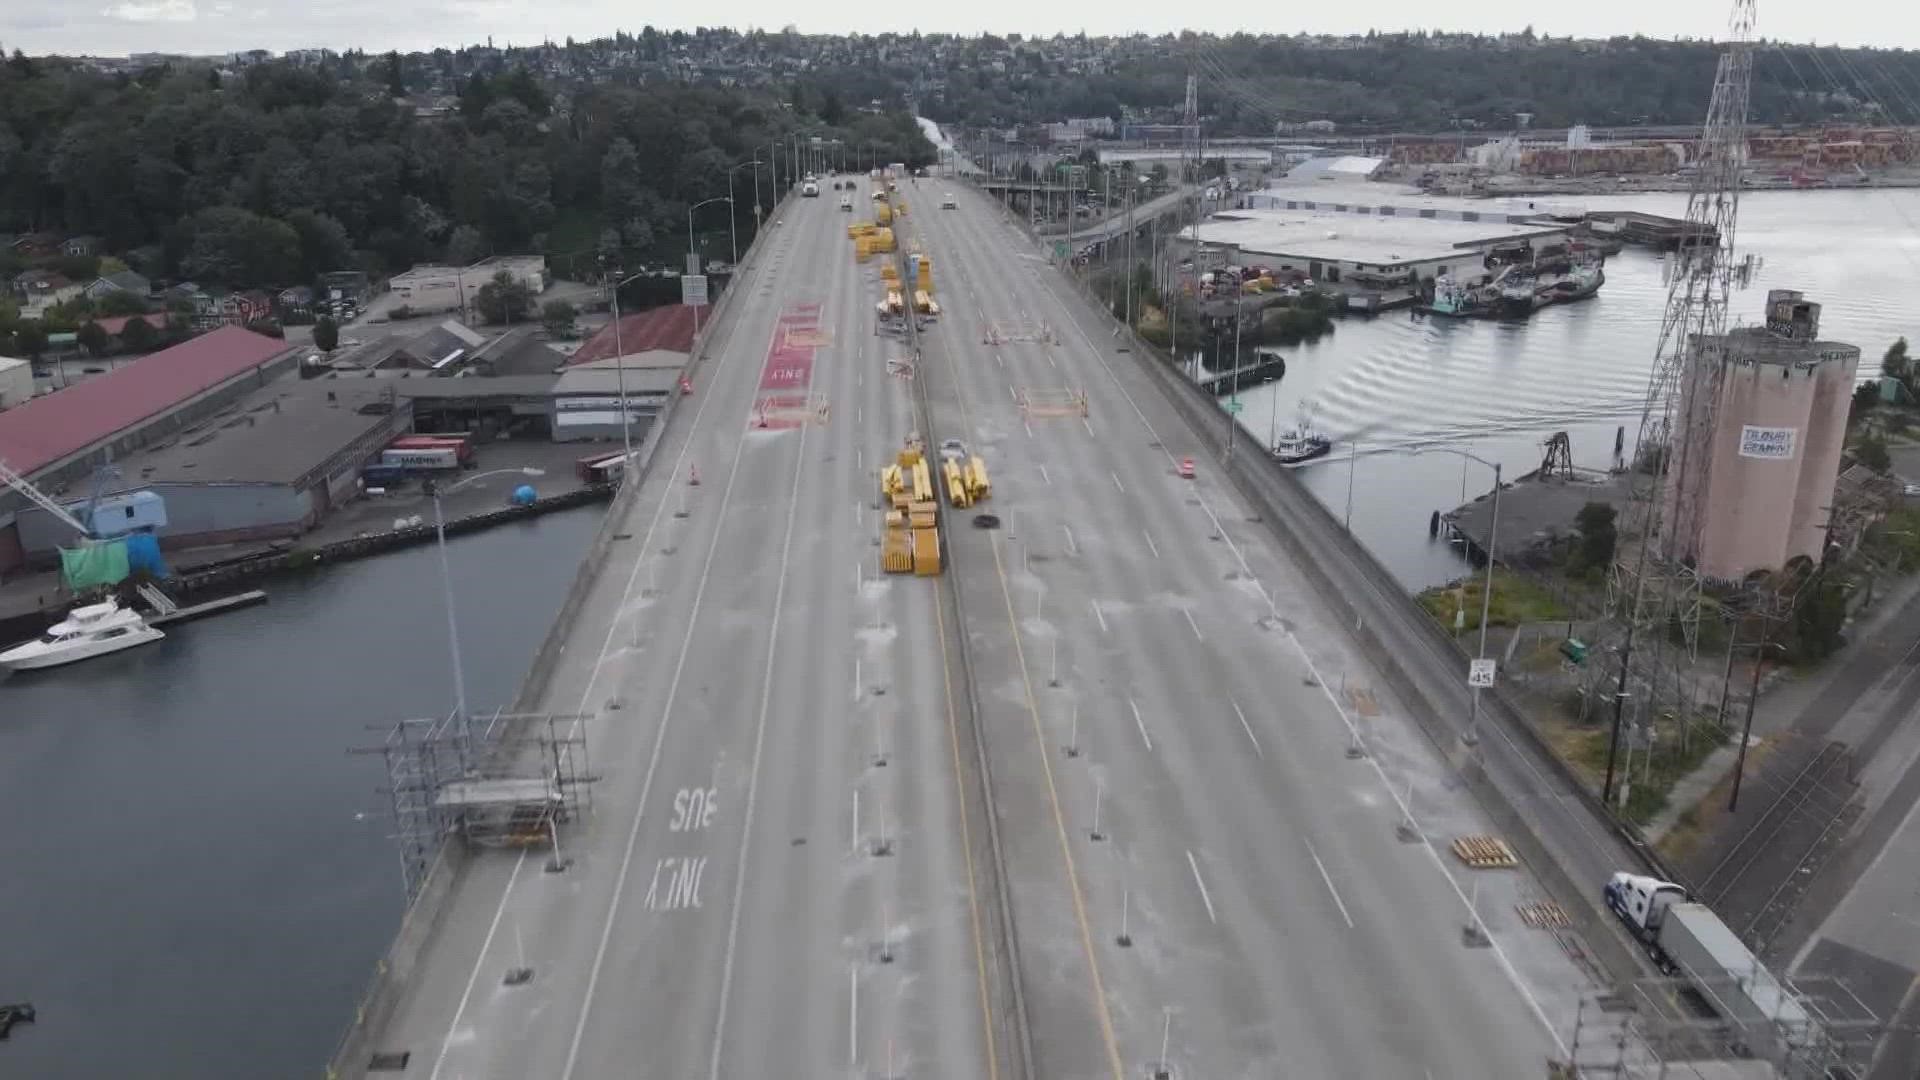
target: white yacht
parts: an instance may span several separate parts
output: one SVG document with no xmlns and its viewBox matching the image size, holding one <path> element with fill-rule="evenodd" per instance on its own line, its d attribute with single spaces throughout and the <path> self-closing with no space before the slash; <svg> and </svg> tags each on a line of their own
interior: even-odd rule
<svg viewBox="0 0 1920 1080">
<path fill-rule="evenodd" d="M 57 666 L 130 648 L 161 639 L 165 633 L 148 625 L 139 613 L 109 601 L 73 608 L 64 620 L 53 626 L 40 637 L 0 653 L 0 670 L 27 670 Z"/>
</svg>

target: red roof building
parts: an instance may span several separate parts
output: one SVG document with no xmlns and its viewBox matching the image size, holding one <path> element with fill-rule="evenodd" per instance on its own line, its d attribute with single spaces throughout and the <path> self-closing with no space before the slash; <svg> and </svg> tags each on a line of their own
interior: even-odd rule
<svg viewBox="0 0 1920 1080">
<path fill-rule="evenodd" d="M 89 320 L 99 326 L 110 336 L 119 337 L 129 323 L 136 320 L 145 322 L 157 331 L 164 331 L 167 327 L 167 316 L 160 313 L 147 313 L 100 318 Z"/>
<path fill-rule="evenodd" d="M 28 477 L 173 409 L 206 392 L 254 370 L 289 349 L 285 342 L 230 326 L 149 355 L 105 374 L 36 398 L 0 414 L 0 460 Z"/>
<path fill-rule="evenodd" d="M 569 364 L 581 364 L 661 350 L 690 354 L 694 336 L 694 308 L 679 303 L 623 316 L 619 320 L 617 346 L 615 326 L 611 323 L 597 333 L 572 355 Z"/>
</svg>

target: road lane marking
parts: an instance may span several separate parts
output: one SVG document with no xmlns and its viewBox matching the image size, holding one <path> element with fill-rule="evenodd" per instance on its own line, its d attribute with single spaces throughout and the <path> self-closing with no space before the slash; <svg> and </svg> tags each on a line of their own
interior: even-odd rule
<svg viewBox="0 0 1920 1080">
<path fill-rule="evenodd" d="M 666 703 L 660 712 L 660 726 L 653 736 L 653 747 L 639 789 L 639 800 L 634 807 L 634 818 L 626 833 L 626 851 L 620 855 L 620 872 L 613 878 L 612 897 L 588 974 L 588 989 L 580 1007 L 580 1020 L 574 1024 L 574 1035 L 566 1047 L 566 1064 L 561 1070 L 561 1080 L 568 1080 L 580 1058 L 580 1043 L 585 1038 L 601 971 L 607 962 L 607 946 L 612 939 L 612 926 L 620 914 L 620 899 L 626 895 L 626 879 L 634 867 L 634 848 L 639 840 L 639 826 L 647 814 L 647 800 L 653 791 L 653 777 L 660 767 L 660 753 L 666 744 L 666 734 L 674 722 L 674 703 L 680 699 L 680 683 L 687 667 L 687 655 L 693 651 L 693 630 L 697 629 L 716 553 L 720 552 L 720 538 L 731 533 L 720 526 L 733 499 L 733 484 L 739 480 L 739 465 L 747 453 L 747 440 L 740 439 L 733 449 L 733 463 L 720 494 L 720 509 L 693 597 L 693 603 L 672 676 L 666 689 Z M 806 424 L 801 429 L 801 448 L 793 466 L 793 499 L 787 508 L 787 529 L 790 541 L 793 521 L 799 510 L 799 479 L 806 446 Z M 747 784 L 747 827 L 751 833 L 755 787 L 758 781 L 758 753 L 755 754 L 755 772 Z M 782 329 L 778 318 L 767 341 L 771 351 Z M 783 564 L 776 596 L 776 616 L 778 612 L 778 597 L 788 584 Z M 726 976 L 722 976 L 722 1008 L 726 1003 Z M 778 634 L 778 616 L 773 630 Z M 748 851 L 744 841 L 740 853 Z M 732 954 L 728 973 L 732 975 Z"/>
<path fill-rule="evenodd" d="M 1044 465 L 1039 466 L 1039 471 L 1042 477 L 1044 483 L 1050 486 L 1051 483 L 1049 475 Z"/>
<path fill-rule="evenodd" d="M 1029 422 L 1023 419 L 1023 427 L 1025 430 L 1026 434 L 1029 439 L 1033 438 L 1033 433 Z"/>
<path fill-rule="evenodd" d="M 946 698 L 949 738 L 954 768 L 955 789 L 967 879 L 969 916 L 973 938 L 982 1029 L 985 1036 L 990 1080 L 998 1080 L 998 1065 L 983 936 L 978 908 L 975 865 L 973 861 L 968 810 L 962 773 L 962 762 L 949 649 L 945 629 L 944 605 L 940 590 L 935 589 L 936 625 L 942 660 L 943 684 Z"/>
<path fill-rule="evenodd" d="M 1303 841 L 1307 847 L 1310 855 L 1326 887 L 1348 928 L 1353 929 L 1355 925 L 1325 866 L 1311 842 L 1303 837 Z"/>
<path fill-rule="evenodd" d="M 1082 416 L 1081 421 L 1085 430 L 1090 437 L 1095 435 L 1087 418 L 1083 417 Z"/>
<path fill-rule="evenodd" d="M 454 1014 L 428 1080 L 437 1080 L 464 1014 L 527 856 L 527 849 L 523 848 L 516 858 Z M 588 678 L 574 713 L 584 715 L 623 619 L 619 615 L 631 597 L 644 559 L 635 559 L 621 593 L 601 646 L 588 672 Z M 708 405 L 723 394 L 709 392 L 702 394 L 672 467 L 661 475 L 670 479 L 682 475 Z M 670 502 L 663 489 L 638 551 L 651 551 L 653 538 Z M 726 367 L 729 351 L 724 344 L 714 365 L 716 383 L 719 369 Z M 729 321 L 727 325 L 727 345 L 731 344 L 735 322 Z M 581 720 L 570 724 L 569 737 L 577 734 Z M 760 268 L 756 260 L 752 284 L 757 284 Z M 635 505 L 627 510 L 630 515 L 640 500 L 636 494 Z M 750 404 L 746 415 L 753 415 Z M 701 355 L 711 355 L 704 348 Z M 739 453 L 736 449 L 736 467 Z"/>
<path fill-rule="evenodd" d="M 1204 643 L 1204 638 L 1191 613 L 1191 610 L 1187 608 L 1181 608 L 1182 613 L 1189 625 L 1196 639 Z"/>
<path fill-rule="evenodd" d="M 1070 556 L 1078 556 L 1078 551 L 1074 536 L 1070 527 L 1063 524 L 1062 527 L 1065 534 L 1067 550 Z"/>
<path fill-rule="evenodd" d="M 1104 985 L 1070 837 L 1051 760 L 1052 750 L 1038 709 L 1017 615 L 998 542 L 989 544 L 1020 671 L 1025 702 L 1035 737 L 1034 746 L 1045 781 L 1057 839 L 1066 873 L 1069 893 L 1090 981 L 1090 998 L 1113 1080 L 1125 1080 L 1126 1072 L 1120 1055 L 1112 1015 Z M 966 426 L 972 427 L 965 394 L 955 372 L 955 398 Z"/>
<path fill-rule="evenodd" d="M 799 493 L 804 472 L 806 441 L 811 425 L 802 424 L 788 496 L 788 512 L 778 569 L 778 582 L 769 624 L 769 640 L 761 690 L 762 702 L 756 722 L 741 840 L 736 864 L 730 918 L 723 959 L 723 972 L 714 1027 L 708 1079 L 719 1080 L 721 1073 L 721 1050 L 729 1003 L 741 910 L 757 800 L 757 787 L 772 696 L 772 687 L 784 600 L 789 574 L 791 549 L 800 503 Z"/>
<path fill-rule="evenodd" d="M 1232 700 L 1232 706 L 1242 727 L 1253 746 L 1257 755 L 1263 758 L 1264 753 L 1257 738 L 1237 700 Z"/>
<path fill-rule="evenodd" d="M 1160 552 L 1150 532 L 1143 529 L 1143 536 L 1152 555 L 1156 559 L 1160 558 Z"/>
<path fill-rule="evenodd" d="M 849 1066 L 857 1066 L 858 1056 L 857 1016 L 858 1012 L 858 971 L 857 964 L 849 963 L 849 983 L 850 987 L 848 1061 Z"/>
<path fill-rule="evenodd" d="M 1048 350 L 1045 355 L 1050 367 L 1057 369 L 1057 364 L 1055 361 L 1051 350 Z"/>
<path fill-rule="evenodd" d="M 1117 374 L 1111 361 L 1093 342 L 1066 301 L 1049 285 L 1045 291 L 1076 331 L 1088 353 L 1096 359 L 1171 465 L 1176 459 Z M 1504 950 L 1496 939 L 1489 944 L 1508 979 L 1563 1056 L 1568 1053 L 1567 1045 L 1535 996 L 1521 978 Z M 1250 570 L 1246 558 L 1223 527 L 1203 496 L 1200 503 L 1238 561 L 1246 578 L 1253 583 L 1268 608 L 1271 618 L 1279 618 L 1272 596 Z M 1288 637 L 1308 665 L 1318 684 L 1341 718 L 1352 730 L 1353 724 L 1313 665 L 1303 645 L 1290 632 Z M 1449 871 L 1433 845 L 1424 845 L 1434 864 L 1464 906 L 1471 911 L 1473 905 Z M 1545 785 L 1545 778 L 1503 729 L 1493 728 L 1538 785 Z M 1406 809 L 1375 757 L 1367 758 L 1389 795 L 1405 814 Z M 1581 816 L 1562 810 L 1576 827 L 1592 838 L 1594 834 Z M 1380 596 L 1378 587 L 1368 580 L 1367 587 Z"/>
<path fill-rule="evenodd" d="M 1194 856 L 1191 850 L 1186 850 L 1186 857 L 1195 882 L 1207 911 L 1211 923 L 1217 924 L 1216 913 L 1209 894 Z"/>
<path fill-rule="evenodd" d="M 1108 626 L 1105 619 L 1098 601 L 1092 600 L 1090 605 L 1103 634 L 1108 632 Z"/>
<path fill-rule="evenodd" d="M 1125 493 L 1125 488 L 1116 472 L 1110 469 L 1110 476 L 1116 489 L 1124 495 Z"/>
<path fill-rule="evenodd" d="M 1147 750 L 1151 752 L 1153 748 L 1151 740 L 1145 727 L 1141 712 L 1133 699 L 1129 696 L 1128 703 L 1140 735 Z"/>
</svg>

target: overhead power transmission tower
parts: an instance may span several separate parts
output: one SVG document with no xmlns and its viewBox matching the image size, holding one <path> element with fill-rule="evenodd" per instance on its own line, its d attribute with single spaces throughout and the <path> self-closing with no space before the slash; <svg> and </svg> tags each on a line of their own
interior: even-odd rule
<svg viewBox="0 0 1920 1080">
<path fill-rule="evenodd" d="M 1690 667 L 1697 654 L 1702 580 L 1693 567 L 1706 499 L 1710 456 L 1705 450 L 1726 365 L 1700 356 L 1699 343 L 1726 333 L 1729 290 L 1746 279 L 1746 269 L 1735 265 L 1735 229 L 1746 148 L 1746 120 L 1751 82 L 1754 0 L 1734 0 L 1727 49 L 1720 58 L 1690 183 L 1685 227 L 1667 269 L 1668 293 L 1633 459 L 1628 463 L 1629 527 L 1637 540 L 1616 563 L 1609 585 L 1611 615 L 1620 635 L 1612 681 L 1613 728 L 1603 798 L 1613 795 L 1615 760 L 1630 707 L 1639 733 L 1663 710 L 1678 712 L 1682 723 L 1690 722 L 1696 696 Z M 1589 707 L 1605 693 L 1605 665 L 1596 664 L 1596 681 L 1584 699 Z"/>
</svg>

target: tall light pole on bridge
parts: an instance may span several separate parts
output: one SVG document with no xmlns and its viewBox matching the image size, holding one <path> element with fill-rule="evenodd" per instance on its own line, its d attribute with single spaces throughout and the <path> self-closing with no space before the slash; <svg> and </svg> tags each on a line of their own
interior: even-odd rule
<svg viewBox="0 0 1920 1080">
<path fill-rule="evenodd" d="M 686 271 L 688 275 L 693 275 L 698 266 L 698 256 L 695 249 L 693 224 L 695 211 L 707 205 L 724 202 L 731 205 L 733 201 L 731 196 L 719 196 L 692 204 L 688 211 L 688 259 Z M 693 304 L 694 340 L 696 349 L 699 336 L 699 304 Z"/>
<path fill-rule="evenodd" d="M 610 290 L 612 320 L 616 349 L 615 365 L 618 397 L 620 402 L 623 450 L 623 484 L 626 477 L 626 468 L 631 465 L 632 449 L 630 430 L 630 410 L 624 380 L 624 367 L 625 355 L 621 337 L 621 318 L 618 303 L 618 290 L 625 284 L 645 275 L 645 271 L 623 277 L 618 267 L 608 274 L 612 282 Z"/>
<path fill-rule="evenodd" d="M 1491 596 L 1493 591 L 1500 495 L 1502 484 L 1502 465 L 1456 447 L 1430 446 L 1411 451 L 1415 455 L 1431 452 L 1450 453 L 1490 467 L 1493 472 L 1491 513 L 1485 553 L 1487 571 L 1481 606 L 1476 668 L 1482 672 L 1488 668 L 1487 639 Z M 1477 744 L 1482 681 L 1491 686 L 1490 673 L 1484 676 L 1470 673 L 1471 705 L 1469 723 L 1461 739 L 1469 746 Z"/>
<path fill-rule="evenodd" d="M 463 664 L 457 629 L 457 619 L 445 538 L 442 498 L 484 478 L 507 473 L 535 476 L 544 475 L 543 470 L 528 467 L 493 470 L 472 475 L 444 488 L 429 479 L 426 486 L 433 503 L 435 531 L 440 564 L 443 605 L 447 621 L 451 669 L 455 699 L 455 725 L 464 750 L 470 731 L 470 717 L 465 689 Z"/>
<path fill-rule="evenodd" d="M 733 198 L 733 178 L 738 169 L 751 166 L 756 167 L 754 175 L 755 191 L 754 212 L 757 227 L 760 213 L 757 168 L 762 163 L 758 157 L 731 167 L 728 171 L 728 190 L 730 237 L 732 252 L 732 263 L 737 268 L 739 257 L 737 242 L 737 205 Z"/>
</svg>

